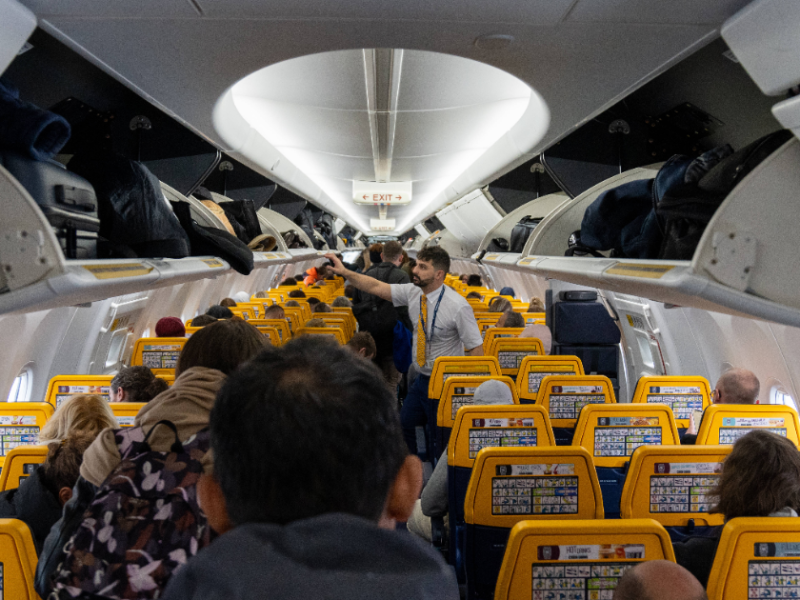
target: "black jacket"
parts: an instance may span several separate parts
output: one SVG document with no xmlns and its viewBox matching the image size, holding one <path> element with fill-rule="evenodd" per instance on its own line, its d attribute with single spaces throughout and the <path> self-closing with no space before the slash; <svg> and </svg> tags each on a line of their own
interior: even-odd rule
<svg viewBox="0 0 800 600">
<path fill-rule="evenodd" d="M 692 573 L 704 587 L 706 587 L 717 549 L 720 539 L 719 537 L 722 527 L 719 532 L 715 537 L 693 537 L 689 538 L 683 542 L 675 542 L 673 545 L 677 564 L 681 565 Z"/>
<path fill-rule="evenodd" d="M 38 554 L 40 553 L 45 539 L 49 533 L 52 526 L 61 518 L 62 508 L 58 499 L 47 487 L 41 477 L 41 471 L 36 470 L 32 475 L 23 480 L 18 488 L 0 493 L 0 518 L 13 518 L 21 520 L 27 524 L 31 532 Z"/>
<path fill-rule="evenodd" d="M 221 536 L 178 571 L 168 585 L 161 600 L 303 600 L 315 598 L 330 600 L 458 600 L 459 594 L 454 572 L 437 553 L 407 532 L 380 529 L 376 524 L 352 515 L 331 513 L 282 525 L 262 523 L 244 524 Z"/>
<path fill-rule="evenodd" d="M 394 307 L 391 302 L 357 290 L 354 297 L 353 313 L 359 324 L 359 329 L 371 333 L 376 342 L 377 354 L 376 358 L 380 359 L 393 354 L 393 330 L 397 319 L 401 320 L 408 329 L 412 328 L 407 307 Z M 389 262 L 383 262 L 371 267 L 363 274 L 389 284 L 401 284 L 410 283 L 410 278 L 402 269 Z"/>
</svg>

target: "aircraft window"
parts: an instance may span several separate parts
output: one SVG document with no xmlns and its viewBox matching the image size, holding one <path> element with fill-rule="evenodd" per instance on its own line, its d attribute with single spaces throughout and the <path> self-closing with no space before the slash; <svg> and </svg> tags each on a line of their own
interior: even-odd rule
<svg viewBox="0 0 800 600">
<path fill-rule="evenodd" d="M 796 410 L 798 409 L 797 405 L 793 397 L 778 386 L 772 386 L 770 393 L 770 403 L 773 404 L 788 406 Z"/>
<path fill-rule="evenodd" d="M 14 380 L 7 398 L 7 402 L 28 402 L 32 385 L 32 372 L 29 366 L 26 366 L 18 376 Z"/>
<path fill-rule="evenodd" d="M 117 367 L 120 362 L 127 342 L 130 334 L 127 329 L 120 329 L 122 330 L 115 331 L 112 337 L 105 363 L 105 368 L 108 369 Z"/>
</svg>

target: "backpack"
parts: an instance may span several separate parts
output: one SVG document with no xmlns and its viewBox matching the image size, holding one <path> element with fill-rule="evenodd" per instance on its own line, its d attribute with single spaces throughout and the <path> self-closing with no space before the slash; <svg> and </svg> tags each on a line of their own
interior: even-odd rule
<svg viewBox="0 0 800 600">
<path fill-rule="evenodd" d="M 394 355 L 394 338 L 395 326 L 399 319 L 409 330 L 412 326 L 405 307 L 395 307 L 392 302 L 367 294 L 362 294 L 363 301 L 355 303 L 353 307 L 353 313 L 359 323 L 359 330 L 371 332 L 376 344 L 378 358 Z M 392 284 L 408 281 L 406 273 L 390 263 L 380 263 L 366 272 L 365 274 L 385 283 Z"/>
<path fill-rule="evenodd" d="M 115 438 L 121 457 L 121 462 L 100 487 L 83 515 L 83 520 L 64 548 L 65 558 L 55 570 L 51 598 L 68 599 L 80 598 L 141 599 L 159 598 L 172 575 L 211 541 L 211 530 L 197 502 L 196 485 L 203 472 L 201 461 L 210 448 L 209 429 L 202 430 L 184 443 L 179 442 L 176 426 L 170 421 L 160 421 L 145 435 L 141 427 L 114 430 Z M 151 450 L 147 440 L 158 426 L 168 426 L 175 434 L 175 442 L 168 453 Z"/>
<path fill-rule="evenodd" d="M 396 369 L 401 373 L 405 373 L 409 370 L 412 360 L 412 352 L 413 334 L 405 325 L 401 319 L 397 319 L 393 331 L 393 361 Z"/>
</svg>

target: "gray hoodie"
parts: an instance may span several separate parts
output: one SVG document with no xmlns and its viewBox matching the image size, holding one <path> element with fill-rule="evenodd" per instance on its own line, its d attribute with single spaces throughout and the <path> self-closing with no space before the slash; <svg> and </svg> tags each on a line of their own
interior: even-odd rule
<svg viewBox="0 0 800 600">
<path fill-rule="evenodd" d="M 162 596 L 162 600 L 306 600 L 310 598 L 330 600 L 459 600 L 459 594 L 454 572 L 435 551 L 407 533 L 379 529 L 376 524 L 355 516 L 332 513 L 279 526 L 270 524 L 248 524 L 240 526 L 220 537 L 196 556 L 173 577 Z"/>
</svg>

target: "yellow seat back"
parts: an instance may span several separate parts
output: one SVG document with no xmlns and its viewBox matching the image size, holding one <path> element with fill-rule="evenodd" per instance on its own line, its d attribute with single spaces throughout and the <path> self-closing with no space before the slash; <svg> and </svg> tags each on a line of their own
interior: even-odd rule
<svg viewBox="0 0 800 600">
<path fill-rule="evenodd" d="M 110 385 L 113 375 L 56 375 L 50 379 L 45 397 L 45 401 L 56 408 L 67 399 L 73 395 L 78 394 L 91 394 L 101 396 L 105 401 L 110 401 Z"/>
<path fill-rule="evenodd" d="M 136 340 L 130 364 L 134 366 L 147 366 L 156 374 L 167 372 L 173 374 L 181 351 L 188 338 L 140 338 Z"/>
<path fill-rule="evenodd" d="M 444 383 L 448 378 L 456 376 L 501 376 L 500 367 L 496 358 L 483 356 L 456 356 L 454 357 L 439 357 L 435 359 L 430 378 L 428 394 L 429 398 L 441 399 Z"/>
<path fill-rule="evenodd" d="M 135 417 L 138 413 L 147 403 L 135 402 L 112 402 L 110 406 L 118 422 L 120 427 L 129 427 L 133 426 Z"/>
<path fill-rule="evenodd" d="M 4 464 L 5 458 L 11 450 L 19 446 L 34 445 L 38 444 L 38 436 L 41 429 L 55 412 L 51 404 L 44 402 L 18 402 L 16 403 L 0 403 L 0 467 Z"/>
<path fill-rule="evenodd" d="M 596 467 L 623 467 L 635 449 L 643 445 L 676 445 L 680 443 L 676 426 L 671 410 L 667 406 L 659 404 L 648 405 L 642 404 L 588 404 L 582 408 L 574 433 L 573 445 L 580 445 L 587 449 L 593 456 Z"/>
<path fill-rule="evenodd" d="M 523 519 L 604 519 L 601 489 L 591 457 L 585 449 L 580 447 L 552 446 L 533 448 L 484 448 L 478 454 L 474 464 L 465 499 L 465 523 L 509 529 Z"/>
<path fill-rule="evenodd" d="M 678 428 L 688 428 L 691 417 L 694 411 L 703 411 L 711 404 L 711 389 L 709 383 L 703 376 L 646 376 L 639 379 L 633 396 L 632 403 L 663 403 L 671 407 Z"/>
<path fill-rule="evenodd" d="M 554 437 L 545 411 L 540 407 L 533 405 L 486 405 L 482 406 L 467 406 L 460 409 L 453 424 L 448 450 L 448 466 L 471 468 L 481 449 L 488 447 L 547 447 L 555 445 Z"/>
<path fill-rule="evenodd" d="M 545 324 L 546 318 L 545 313 L 536 313 L 524 312 L 522 313 L 524 320 L 525 318 L 526 325 L 539 324 Z"/>
<path fill-rule="evenodd" d="M 566 376 L 546 376 L 542 381 L 535 403 L 543 406 L 550 416 L 552 427 L 574 428 L 584 406 L 591 404 L 615 404 L 616 400 L 611 381 L 606 376 L 598 375 L 582 375 Z"/>
<path fill-rule="evenodd" d="M 237 305 L 236 307 L 228 307 L 234 315 L 240 317 L 245 320 L 255 319 L 257 316 L 255 309 L 253 307 L 247 306 L 242 305 L 241 307 Z"/>
<path fill-rule="evenodd" d="M 712 488 L 717 484 L 723 461 L 730 452 L 732 446 L 643 446 L 636 449 L 632 455 L 621 498 L 621 518 L 653 518 L 666 527 L 686 526 L 691 518 L 698 525 L 718 526 L 724 524 L 723 514 L 710 514 L 709 509 L 713 507 L 714 499 L 710 494 Z"/>
<path fill-rule="evenodd" d="M 526 598 L 568 598 L 567 591 L 572 593 L 574 598 L 595 599 L 612 597 L 610 593 L 624 573 L 637 564 L 646 560 L 664 559 L 674 561 L 674 553 L 670 539 L 665 529 L 658 522 L 648 519 L 626 520 L 594 520 L 522 521 L 512 528 L 494 596 L 495 600 L 516 600 Z"/>
<path fill-rule="evenodd" d="M 340 345 L 344 345 L 346 342 L 344 333 L 342 329 L 329 327 L 302 327 L 297 331 L 296 336 L 309 335 L 321 335 L 334 338 Z"/>
<path fill-rule="evenodd" d="M 487 355 L 496 357 L 500 365 L 502 374 L 516 377 L 523 360 L 528 356 L 540 356 L 545 354 L 541 341 L 536 338 L 497 338 L 491 343 Z"/>
<path fill-rule="evenodd" d="M 31 475 L 40 464 L 44 462 L 48 452 L 48 447 L 41 445 L 27 445 L 14 448 L 7 454 L 0 476 L 0 492 L 17 488 L 23 480 Z"/>
<path fill-rule="evenodd" d="M 271 328 L 276 330 L 278 338 L 277 343 L 273 341 L 273 345 L 279 346 L 289 340 L 291 336 L 291 333 L 288 322 L 284 319 L 257 319 L 249 322 L 253 326 L 257 327 L 260 331 L 264 328 Z M 266 333 L 263 330 L 262 333 Z"/>
<path fill-rule="evenodd" d="M 464 406 L 472 405 L 474 393 L 481 384 L 489 380 L 497 380 L 506 384 L 511 392 L 515 404 L 519 403 L 514 387 L 513 381 L 509 377 L 485 376 L 459 376 L 448 378 L 444 385 L 438 406 L 437 417 L 437 426 L 451 428 L 459 409 Z"/>
<path fill-rule="evenodd" d="M 700 445 L 732 444 L 738 439 L 753 429 L 764 429 L 787 438 L 797 445 L 800 443 L 798 432 L 800 425 L 797 412 L 790 407 L 781 405 L 753 405 L 713 404 L 706 409 L 698 431 L 696 443 Z"/>
<path fill-rule="evenodd" d="M 521 332 L 525 329 L 523 328 L 491 327 L 486 329 L 483 338 L 483 347 L 485 355 L 489 351 L 492 341 L 497 338 L 513 338 L 518 337 Z"/>
<path fill-rule="evenodd" d="M 800 519 L 789 517 L 741 517 L 732 519 L 724 526 L 711 570 L 707 586 L 708 600 L 748 600 L 752 598 L 800 598 Z"/>
<path fill-rule="evenodd" d="M 525 357 L 520 365 L 516 381 L 517 393 L 520 399 L 533 400 L 537 399 L 541 382 L 546 376 L 559 376 L 584 375 L 583 363 L 579 357 L 570 355 L 542 355 Z"/>
<path fill-rule="evenodd" d="M 286 320 L 292 335 L 302 326 L 306 319 L 303 313 L 302 308 L 298 307 L 287 307 L 283 306 L 284 312 L 286 316 Z"/>
<path fill-rule="evenodd" d="M 320 318 L 330 327 L 339 327 L 344 333 L 347 342 L 352 337 L 355 331 L 351 329 L 350 325 L 344 316 L 335 315 L 332 313 L 316 313 L 314 317 Z"/>
<path fill-rule="evenodd" d="M 0 519 L 0 565 L 2 565 L 2 597 L 14 600 L 39 600 L 39 596 L 34 589 L 34 577 L 38 560 L 33 540 L 28 526 L 22 521 L 14 519 Z"/>
</svg>

